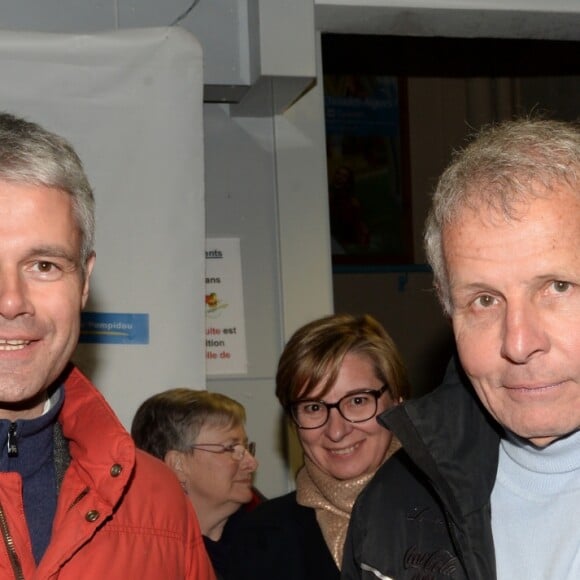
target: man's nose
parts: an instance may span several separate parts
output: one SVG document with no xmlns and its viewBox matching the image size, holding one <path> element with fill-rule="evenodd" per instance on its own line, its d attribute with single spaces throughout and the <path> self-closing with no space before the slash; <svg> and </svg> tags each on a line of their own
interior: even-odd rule
<svg viewBox="0 0 580 580">
<path fill-rule="evenodd" d="M 33 310 L 32 304 L 30 298 L 30 291 L 26 282 L 18 271 L 14 268 L 0 268 L 0 316 L 6 319 L 13 319 L 23 314 L 31 314 Z"/>
<path fill-rule="evenodd" d="M 520 300 L 516 302 L 508 303 L 505 313 L 502 341 L 502 357 L 516 364 L 524 364 L 539 353 L 548 352 L 550 345 L 549 338 L 542 323 L 541 313 L 536 305 L 526 300 Z"/>
</svg>

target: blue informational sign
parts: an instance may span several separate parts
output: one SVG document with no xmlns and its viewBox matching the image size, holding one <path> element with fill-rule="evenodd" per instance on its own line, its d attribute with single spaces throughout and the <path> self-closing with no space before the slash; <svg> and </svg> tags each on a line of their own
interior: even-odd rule
<svg viewBox="0 0 580 580">
<path fill-rule="evenodd" d="M 81 317 L 81 326 L 79 342 L 87 344 L 95 343 L 149 345 L 149 314 L 143 314 L 89 312 L 82 312 Z"/>
<path fill-rule="evenodd" d="M 336 135 L 354 137 L 367 137 L 374 136 L 398 138 L 400 129 L 399 125 L 400 121 L 398 82 L 396 77 L 386 76 L 342 75 L 325 75 L 325 118 L 327 135 Z"/>
</svg>

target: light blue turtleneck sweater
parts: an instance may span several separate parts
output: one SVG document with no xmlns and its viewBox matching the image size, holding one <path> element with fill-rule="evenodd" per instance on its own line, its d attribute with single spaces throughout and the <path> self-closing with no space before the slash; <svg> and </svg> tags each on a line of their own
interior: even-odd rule
<svg viewBox="0 0 580 580">
<path fill-rule="evenodd" d="M 580 431 L 543 448 L 538 448 L 512 434 L 503 439 L 500 446 L 498 473 L 491 498 L 492 524 L 498 575 L 498 580 L 580 580 Z"/>
</svg>

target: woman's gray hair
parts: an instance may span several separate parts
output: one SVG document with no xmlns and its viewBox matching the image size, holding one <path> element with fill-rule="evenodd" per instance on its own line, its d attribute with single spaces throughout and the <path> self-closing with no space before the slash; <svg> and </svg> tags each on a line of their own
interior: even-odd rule
<svg viewBox="0 0 580 580">
<path fill-rule="evenodd" d="M 39 125 L 6 113 L 0 113 L 0 179 L 9 182 L 43 186 L 60 190 L 70 195 L 72 199 L 73 210 L 81 235 L 81 246 L 80 257 L 83 270 L 94 248 L 95 208 L 94 196 L 80 159 L 69 142 L 60 136 L 46 130 Z"/>
<path fill-rule="evenodd" d="M 185 452 L 195 443 L 202 428 L 207 425 L 219 428 L 230 428 L 244 425 L 246 418 L 245 409 L 241 404 L 227 396 L 219 393 L 183 388 L 175 388 L 157 394 L 144 401 L 138 409 L 132 422 L 131 433 L 137 447 L 163 460 L 167 452 L 173 450 Z"/>
<path fill-rule="evenodd" d="M 444 229 L 451 224 L 464 209 L 487 207 L 502 214 L 508 219 L 514 219 L 516 204 L 542 194 L 555 184 L 564 183 L 576 189 L 580 173 L 580 125 L 576 123 L 537 119 L 521 119 L 484 127 L 465 148 L 455 153 L 452 161 L 439 180 L 426 223 L 424 238 L 426 254 L 434 274 L 434 282 L 444 309 L 450 315 L 452 311 L 449 275 L 446 268 L 442 239 Z"/>
</svg>

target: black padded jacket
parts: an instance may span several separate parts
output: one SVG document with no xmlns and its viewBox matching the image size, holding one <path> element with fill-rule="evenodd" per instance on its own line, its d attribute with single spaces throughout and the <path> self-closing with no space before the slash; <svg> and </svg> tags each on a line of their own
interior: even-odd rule
<svg viewBox="0 0 580 580">
<path fill-rule="evenodd" d="M 397 435 L 404 448 L 385 463 L 359 497 L 353 511 L 345 548 L 342 573 L 342 580 L 364 579 L 427 580 L 492 580 L 496 578 L 495 560 L 491 527 L 490 497 L 497 471 L 500 429 L 480 403 L 468 380 L 453 360 L 448 368 L 442 385 L 430 394 L 408 402 L 382 414 L 378 420 Z"/>
</svg>

